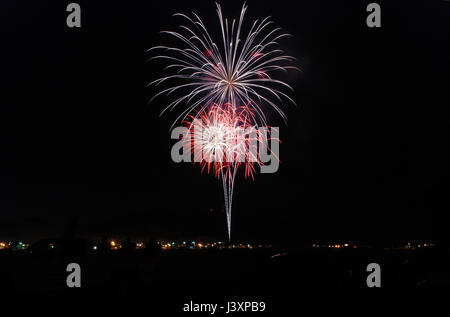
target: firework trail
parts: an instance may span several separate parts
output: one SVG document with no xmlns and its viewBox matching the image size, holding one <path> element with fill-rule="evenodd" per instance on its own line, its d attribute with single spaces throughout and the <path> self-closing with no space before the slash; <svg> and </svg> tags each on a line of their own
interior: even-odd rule
<svg viewBox="0 0 450 317">
<path fill-rule="evenodd" d="M 253 178 L 257 166 L 263 165 L 259 155 L 258 147 L 264 147 L 263 151 L 270 149 L 267 142 L 272 140 L 272 138 L 267 138 L 265 131 L 252 124 L 251 119 L 253 116 L 252 110 L 247 107 L 239 107 L 237 112 L 232 104 L 226 104 L 222 106 L 214 104 L 207 110 L 203 110 L 193 115 L 189 115 L 187 119 L 184 123 L 190 133 L 188 138 L 183 138 L 187 148 L 193 153 L 195 163 L 199 162 L 202 167 L 202 171 L 212 172 L 217 178 L 222 178 L 228 229 L 228 236 L 231 240 L 231 217 L 232 201 L 236 172 L 242 165 L 245 171 L 245 177 L 249 177 Z"/>
<path fill-rule="evenodd" d="M 291 65 L 294 59 L 278 47 L 278 41 L 290 35 L 275 27 L 269 17 L 254 21 L 245 33 L 243 29 L 243 21 L 248 6 L 244 3 L 238 20 L 229 21 L 223 17 L 220 4 L 216 4 L 221 36 L 217 44 L 201 19 L 195 12 L 190 15 L 179 13 L 173 15 L 183 19 L 186 23 L 179 26 L 179 31 L 165 31 L 161 32 L 177 40 L 180 46 L 154 46 L 147 51 L 157 52 L 151 59 L 164 60 L 169 64 L 164 68 L 171 73 L 148 84 L 161 89 L 151 100 L 163 95 L 168 96 L 171 100 L 161 113 L 182 107 L 179 115 L 173 123 L 171 129 L 180 121 L 192 132 L 196 141 L 190 148 L 192 152 L 202 166 L 202 170 L 212 171 L 217 178 L 222 178 L 229 239 L 231 232 L 231 211 L 235 176 L 238 169 L 243 165 L 246 177 L 254 175 L 256 166 L 262 165 L 254 145 L 262 142 L 268 150 L 267 140 L 257 127 L 267 127 L 267 120 L 264 109 L 268 107 L 274 109 L 286 122 L 286 117 L 279 105 L 286 101 L 296 104 L 287 94 L 292 90 L 291 86 L 281 79 L 275 77 L 282 72 L 297 68 Z M 195 126 L 202 126 L 202 135 L 196 135 Z"/>
</svg>

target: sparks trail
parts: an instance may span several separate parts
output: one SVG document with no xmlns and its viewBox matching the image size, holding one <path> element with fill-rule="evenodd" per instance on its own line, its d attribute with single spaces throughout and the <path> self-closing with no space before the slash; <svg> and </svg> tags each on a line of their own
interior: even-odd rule
<svg viewBox="0 0 450 317">
<path fill-rule="evenodd" d="M 273 139 L 266 135 L 266 128 L 262 129 L 251 123 L 252 110 L 245 106 L 237 108 L 230 104 L 221 105 L 213 104 L 206 110 L 200 111 L 194 115 L 189 115 L 184 124 L 189 132 L 189 137 L 183 137 L 187 149 L 191 151 L 194 157 L 194 161 L 199 163 L 202 167 L 202 171 L 212 172 L 217 178 L 222 178 L 229 239 L 231 238 L 231 215 L 234 181 L 237 170 L 242 167 L 245 172 L 245 177 L 253 178 L 257 166 L 264 165 L 260 157 L 260 152 L 270 150 L 269 142 Z"/>
</svg>

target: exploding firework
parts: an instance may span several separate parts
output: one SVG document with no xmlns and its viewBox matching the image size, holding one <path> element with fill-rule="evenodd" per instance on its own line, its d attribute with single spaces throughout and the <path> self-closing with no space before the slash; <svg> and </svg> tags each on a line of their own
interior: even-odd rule
<svg viewBox="0 0 450 317">
<path fill-rule="evenodd" d="M 243 24 L 247 6 L 243 5 L 239 19 L 230 21 L 222 16 L 221 6 L 216 4 L 221 36 L 217 44 L 199 16 L 194 13 L 188 15 L 176 12 L 175 16 L 182 18 L 186 23 L 179 26 L 179 31 L 162 31 L 178 41 L 179 46 L 155 46 L 148 50 L 156 53 L 151 59 L 165 60 L 168 64 L 164 71 L 172 71 L 169 75 L 157 79 L 149 84 L 162 88 L 151 100 L 165 94 L 171 98 L 168 105 L 164 107 L 161 114 L 181 107 L 181 112 L 173 123 L 172 127 L 178 122 L 183 122 L 194 139 L 188 138 L 189 148 L 194 155 L 196 161 L 202 165 L 202 170 L 207 170 L 223 181 L 229 240 L 231 231 L 231 211 L 235 176 L 238 169 L 242 168 L 245 172 L 245 176 L 253 178 L 257 166 L 262 164 L 259 154 L 262 147 L 270 151 L 266 134 L 261 131 L 260 127 L 268 128 L 265 112 L 269 108 L 274 109 L 286 122 L 286 117 L 280 105 L 286 100 L 295 104 L 289 96 L 292 87 L 276 75 L 297 68 L 291 65 L 294 59 L 278 47 L 278 41 L 290 35 L 275 27 L 269 17 L 254 21 L 245 33 Z"/>
<path fill-rule="evenodd" d="M 206 105 L 217 104 L 246 105 L 253 110 L 251 119 L 253 123 L 266 126 L 266 117 L 263 109 L 264 105 L 268 105 L 277 111 L 285 121 L 286 117 L 279 105 L 285 99 L 295 104 L 286 92 L 292 90 L 291 86 L 281 79 L 274 78 L 277 72 L 285 72 L 290 69 L 298 69 L 290 64 L 295 59 L 277 47 L 279 40 L 290 35 L 277 28 L 273 27 L 273 22 L 268 17 L 259 21 L 254 21 L 247 33 L 243 35 L 243 21 L 248 6 L 243 5 L 238 21 L 234 20 L 230 23 L 223 17 L 221 7 L 217 3 L 217 12 L 219 20 L 221 35 L 220 44 L 216 43 L 199 16 L 193 12 L 191 16 L 180 13 L 174 15 L 186 20 L 186 25 L 179 25 L 180 31 L 162 31 L 180 41 L 181 47 L 163 46 L 152 47 L 149 51 L 162 51 L 151 59 L 167 60 L 169 64 L 165 70 L 171 70 L 172 74 L 153 81 L 148 85 L 168 85 L 152 98 L 165 94 L 172 96 L 178 95 L 162 111 L 172 110 L 179 105 L 186 105 L 174 123 L 184 119 L 195 109 L 202 108 Z"/>
<path fill-rule="evenodd" d="M 234 109 L 233 105 L 227 104 L 220 106 L 215 104 L 207 109 L 193 115 L 189 115 L 184 122 L 193 137 L 193 142 L 189 144 L 189 148 L 193 153 L 195 162 L 200 162 L 202 165 L 202 170 L 212 171 L 218 177 L 224 174 L 224 178 L 233 178 L 233 173 L 230 172 L 231 165 L 236 166 L 244 165 L 246 177 L 250 176 L 253 178 L 255 171 L 255 165 L 261 165 L 263 164 L 258 155 L 258 146 L 262 147 L 260 143 L 266 144 L 263 140 L 263 131 L 251 123 L 252 111 L 246 107 L 239 107 L 238 113 Z"/>
<path fill-rule="evenodd" d="M 224 194 L 229 240 L 231 236 L 231 214 L 234 185 L 234 180 L 237 170 L 242 167 L 245 171 L 245 177 L 253 177 L 257 166 L 263 165 L 260 155 L 261 151 L 270 151 L 269 142 L 273 139 L 267 137 L 265 128 L 259 128 L 250 121 L 253 116 L 252 110 L 247 107 L 239 107 L 237 112 L 232 104 L 226 104 L 222 106 L 216 104 L 189 117 L 184 122 L 189 132 L 189 137 L 183 138 L 187 148 L 193 153 L 195 162 L 199 162 L 202 166 L 202 171 L 212 172 L 216 177 L 222 179 Z"/>
</svg>

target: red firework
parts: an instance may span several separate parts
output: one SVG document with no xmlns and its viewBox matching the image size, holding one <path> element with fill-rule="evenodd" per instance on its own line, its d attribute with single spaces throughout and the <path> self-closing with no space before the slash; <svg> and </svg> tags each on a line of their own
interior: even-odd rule
<svg viewBox="0 0 450 317">
<path fill-rule="evenodd" d="M 223 178 L 233 183 L 234 178 L 238 169 L 242 166 L 245 172 L 245 178 L 250 177 L 253 179 L 257 166 L 264 165 L 260 158 L 259 151 L 270 151 L 268 143 L 271 139 L 266 136 L 267 128 L 259 128 L 251 122 L 254 115 L 253 110 L 246 106 L 242 106 L 237 108 L 228 103 L 221 106 L 214 104 L 209 107 L 198 112 L 194 115 L 189 115 L 184 122 L 190 133 L 190 138 L 185 138 L 188 148 L 193 154 L 194 158 L 194 162 L 198 162 L 202 167 L 202 171 L 212 172 L 217 178 Z"/>
</svg>

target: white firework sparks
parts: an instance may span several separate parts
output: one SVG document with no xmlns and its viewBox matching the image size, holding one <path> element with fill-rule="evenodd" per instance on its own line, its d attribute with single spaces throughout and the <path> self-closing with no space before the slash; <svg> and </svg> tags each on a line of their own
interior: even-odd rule
<svg viewBox="0 0 450 317">
<path fill-rule="evenodd" d="M 148 50 L 164 52 L 151 58 L 167 60 L 170 64 L 164 69 L 173 71 L 172 74 L 153 81 L 149 85 L 167 84 L 167 87 L 163 89 L 152 98 L 165 94 L 170 95 L 180 93 L 162 111 L 172 110 L 180 104 L 187 105 L 174 123 L 184 119 L 195 110 L 201 110 L 213 104 L 221 105 L 227 103 L 235 107 L 244 106 L 254 109 L 254 114 L 253 122 L 258 125 L 266 125 L 266 118 L 262 106 L 268 105 L 277 111 L 286 122 L 286 117 L 279 105 L 284 99 L 296 104 L 285 91 L 292 90 L 291 86 L 281 79 L 275 79 L 276 72 L 297 68 L 291 65 L 294 58 L 285 54 L 283 50 L 277 48 L 279 40 L 290 35 L 282 32 L 280 28 L 273 27 L 269 16 L 260 21 L 254 21 L 248 32 L 243 36 L 243 21 L 248 6 L 243 5 L 238 22 L 234 18 L 230 24 L 227 19 L 223 17 L 220 5 L 216 4 L 220 27 L 222 43 L 218 45 L 213 39 L 198 15 L 194 13 L 190 16 L 180 13 L 173 15 L 183 18 L 188 25 L 180 25 L 181 32 L 169 31 L 162 32 L 177 39 L 183 45 L 179 47 L 163 46 L 155 46 Z"/>
</svg>

